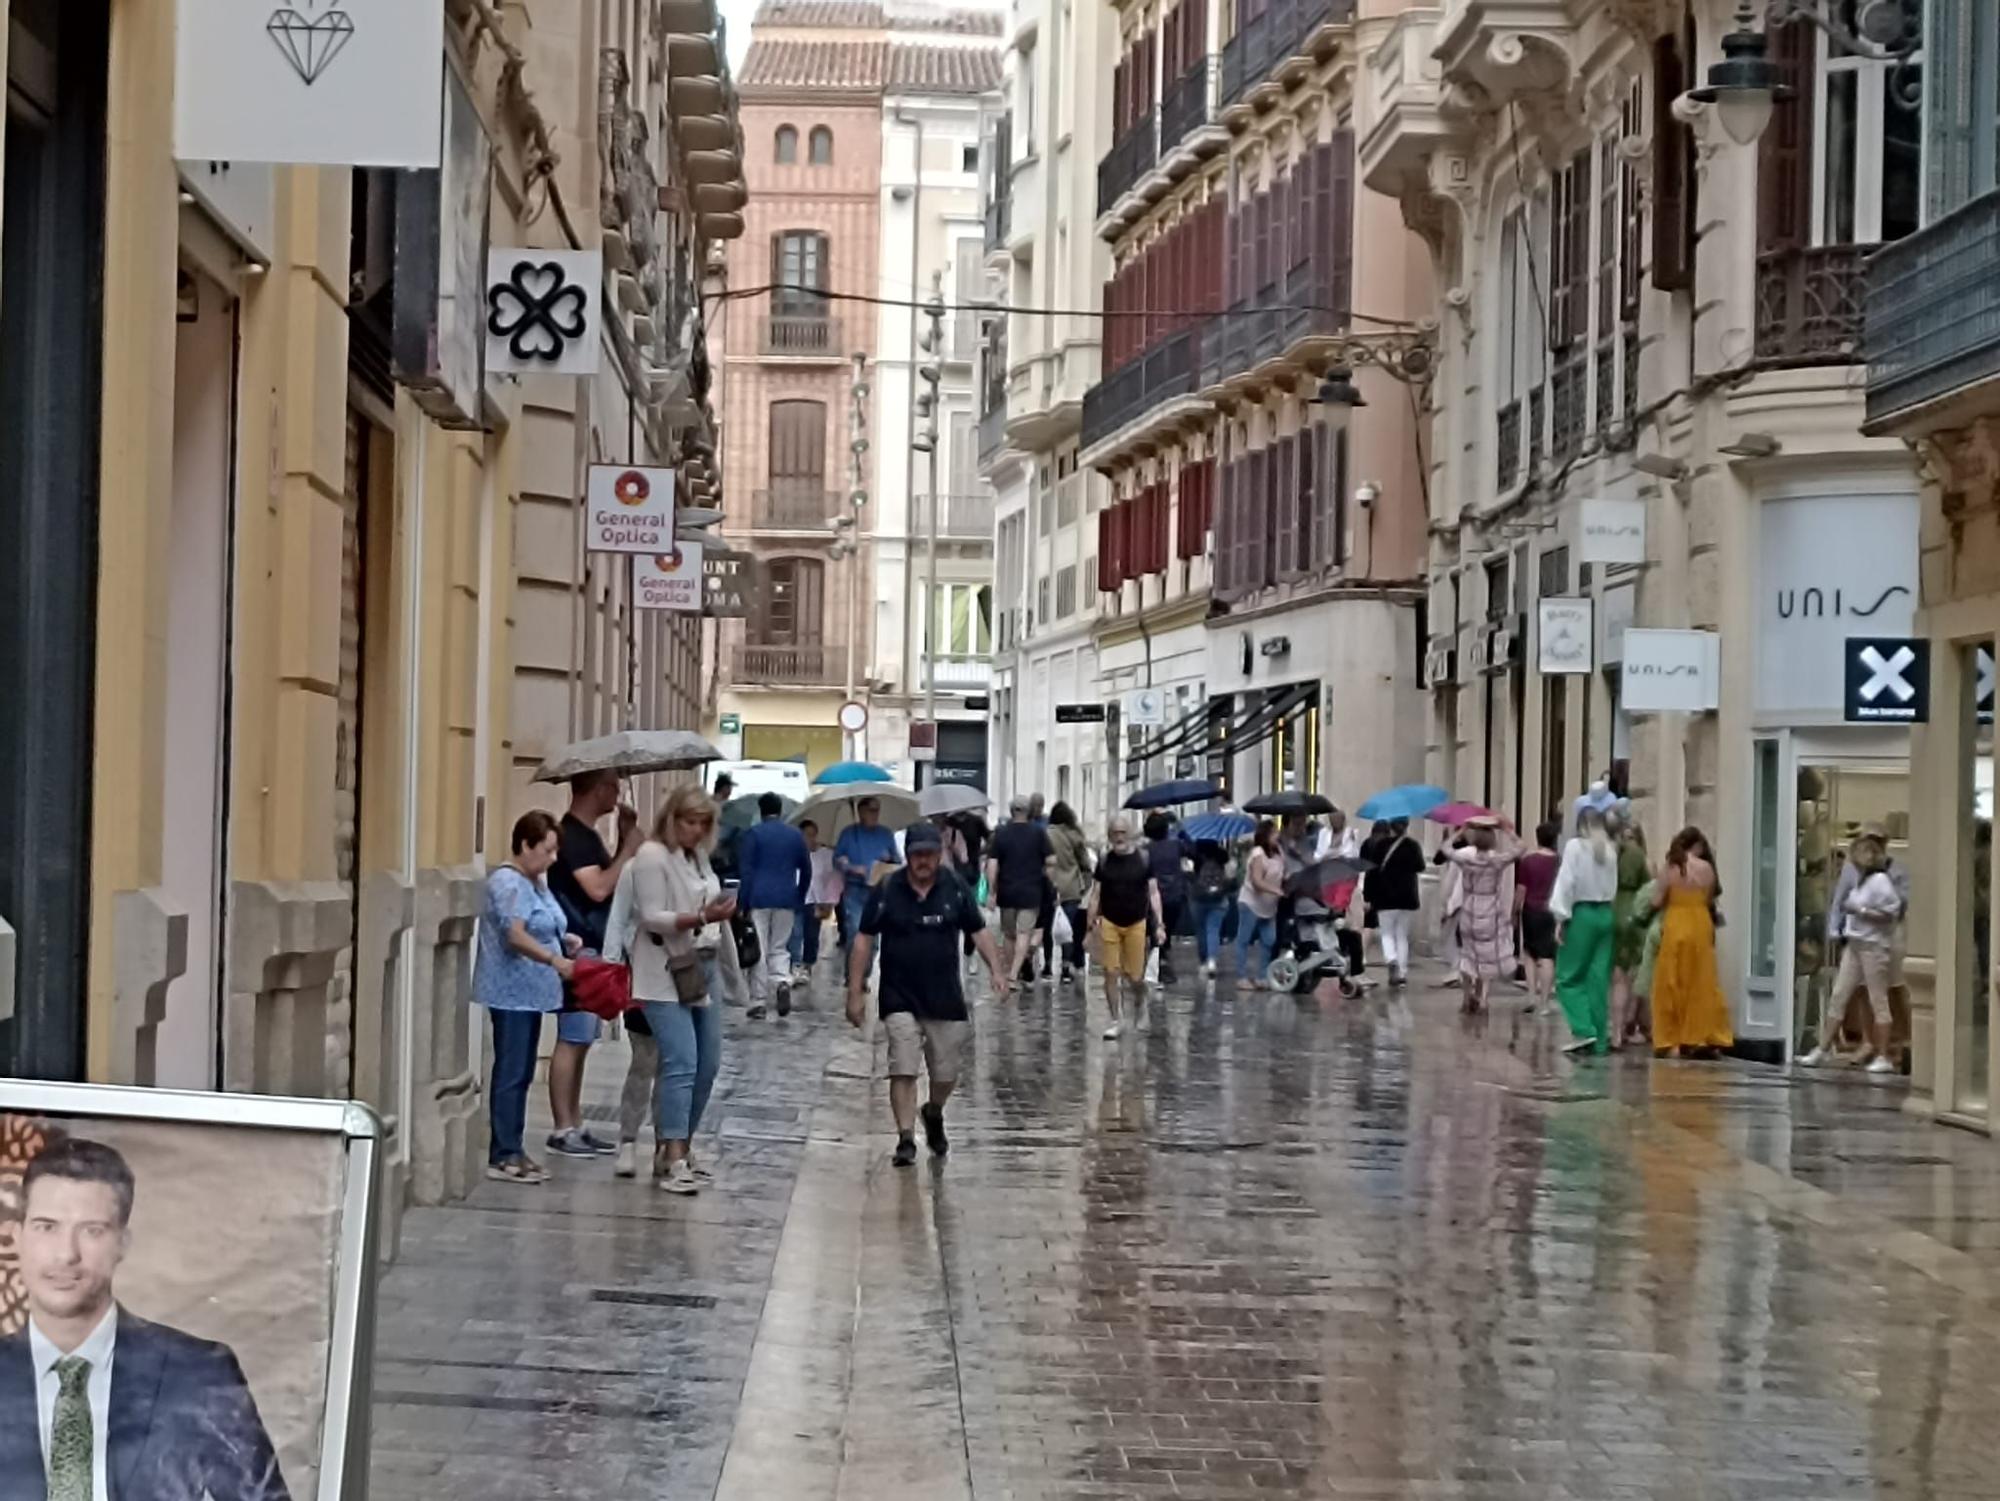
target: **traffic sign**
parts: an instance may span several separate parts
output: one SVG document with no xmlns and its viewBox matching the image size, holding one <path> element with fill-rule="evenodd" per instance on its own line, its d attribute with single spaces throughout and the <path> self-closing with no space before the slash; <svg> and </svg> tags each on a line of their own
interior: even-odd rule
<svg viewBox="0 0 2000 1501">
<path fill-rule="evenodd" d="M 869 721 L 869 715 L 866 705 L 858 701 L 849 701 L 842 706 L 839 712 L 838 721 L 841 728 L 851 734 L 858 734 L 865 729 Z"/>
</svg>

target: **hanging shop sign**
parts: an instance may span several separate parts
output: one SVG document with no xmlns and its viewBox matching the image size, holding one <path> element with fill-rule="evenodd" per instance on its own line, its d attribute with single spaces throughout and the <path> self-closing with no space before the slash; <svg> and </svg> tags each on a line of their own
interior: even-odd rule
<svg viewBox="0 0 2000 1501">
<path fill-rule="evenodd" d="M 595 374 L 599 368 L 603 269 L 602 253 L 595 250 L 544 250 L 496 249 L 489 254 L 486 295 L 487 368 L 494 373 L 580 376 Z"/>
<path fill-rule="evenodd" d="M 445 5 L 396 0 L 176 0 L 175 154 L 184 161 L 224 161 L 405 168 L 438 168 L 445 55 Z"/>
<path fill-rule="evenodd" d="M 651 555 L 670 553 L 674 550 L 674 472 L 668 469 L 621 465 L 593 464 L 588 468 L 586 491 L 586 551 Z"/>
<path fill-rule="evenodd" d="M 99 1364 L 117 1369 L 99 1410 L 98 1464 L 110 1470 L 111 1494 L 151 1497 L 252 1496 L 334 1501 L 366 1487 L 374 1248 L 381 1140 L 379 1121 L 361 1104 L 0 1080 L 0 1201 L 7 1205 L 8 1245 L 0 1270 L 0 1495 L 57 1494 L 63 1418 L 56 1410 L 56 1460 L 44 1462 L 32 1348 L 101 1315 Z M 89 1496 L 92 1490 L 88 1421 L 63 1494 Z"/>
<path fill-rule="evenodd" d="M 1844 716 L 1848 723 L 1915 724 L 1929 721 L 1930 642 L 1923 638 L 1861 638 L 1848 638 L 1844 644 L 1845 681 Z"/>
<path fill-rule="evenodd" d="M 935 762 L 938 757 L 938 724 L 933 721 L 912 721 L 908 728 L 908 757 L 914 762 Z"/>
<path fill-rule="evenodd" d="M 482 426 L 486 343 L 485 299 L 493 149 L 482 118 L 456 73 L 449 74 L 441 167 L 396 175 L 393 373 L 421 408 L 443 427 L 468 431 Z"/>
<path fill-rule="evenodd" d="M 690 542 L 676 542 L 668 552 L 657 554 L 635 554 L 633 560 L 633 602 L 637 609 L 699 613 L 703 604 L 702 544 Z"/>
<path fill-rule="evenodd" d="M 1646 501 L 1639 500 L 1586 499 L 1580 503 L 1577 533 L 1577 553 L 1579 562 L 1598 566 L 1643 564 L 1646 559 Z"/>
<path fill-rule="evenodd" d="M 746 618 L 752 613 L 758 596 L 759 574 L 756 559 L 749 553 L 730 549 L 712 542 L 703 544 L 704 614 L 717 618 Z"/>
<path fill-rule="evenodd" d="M 1539 671 L 1545 675 L 1587 674 L 1593 667 L 1592 601 L 1588 598 L 1559 598 L 1539 600 L 1538 659 Z"/>
<path fill-rule="evenodd" d="M 1127 724 L 1136 727 L 1156 727 L 1166 724 L 1166 692 L 1158 688 L 1142 688 L 1130 691 L 1124 697 L 1124 717 Z"/>
<path fill-rule="evenodd" d="M 1620 705 L 1626 712 L 1707 712 L 1719 706 L 1720 634 L 1707 631 L 1633 628 L 1624 633 Z"/>
<path fill-rule="evenodd" d="M 1832 717 L 1850 704 L 1848 638 L 1907 638 L 1914 634 L 1919 578 L 1919 500 L 1914 490 L 1897 493 L 1805 493 L 1767 497 L 1758 504 L 1755 708 L 1766 713 Z"/>
</svg>

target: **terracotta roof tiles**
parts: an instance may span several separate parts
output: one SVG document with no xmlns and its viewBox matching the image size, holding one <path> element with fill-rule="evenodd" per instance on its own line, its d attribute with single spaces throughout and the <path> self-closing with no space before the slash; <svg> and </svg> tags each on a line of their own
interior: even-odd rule
<svg viewBox="0 0 2000 1501">
<path fill-rule="evenodd" d="M 901 44 L 890 45 L 887 87 L 892 92 L 944 94 L 982 94 L 999 88 L 1001 81 L 1001 59 L 997 49 Z"/>
<path fill-rule="evenodd" d="M 888 43 L 881 41 L 841 41 L 755 38 L 751 43 L 738 82 L 745 89 L 818 87 L 856 89 L 880 89 L 884 83 Z"/>
</svg>

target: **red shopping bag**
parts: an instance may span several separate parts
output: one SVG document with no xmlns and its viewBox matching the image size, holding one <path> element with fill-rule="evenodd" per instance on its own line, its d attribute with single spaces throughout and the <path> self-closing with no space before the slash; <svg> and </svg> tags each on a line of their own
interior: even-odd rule
<svg viewBox="0 0 2000 1501">
<path fill-rule="evenodd" d="M 594 958 L 580 957 L 574 961 L 570 989 L 571 996 L 577 1008 L 608 1020 L 617 1020 L 632 1006 L 630 967 Z"/>
</svg>

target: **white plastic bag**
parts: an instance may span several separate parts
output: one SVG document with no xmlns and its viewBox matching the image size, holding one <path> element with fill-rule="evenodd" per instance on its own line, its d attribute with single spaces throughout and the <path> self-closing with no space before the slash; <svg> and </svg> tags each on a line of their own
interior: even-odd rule
<svg viewBox="0 0 2000 1501">
<path fill-rule="evenodd" d="M 1074 942 L 1074 931 L 1065 904 L 1058 902 L 1056 906 L 1051 931 L 1053 943 L 1058 946 L 1068 946 Z"/>
</svg>

